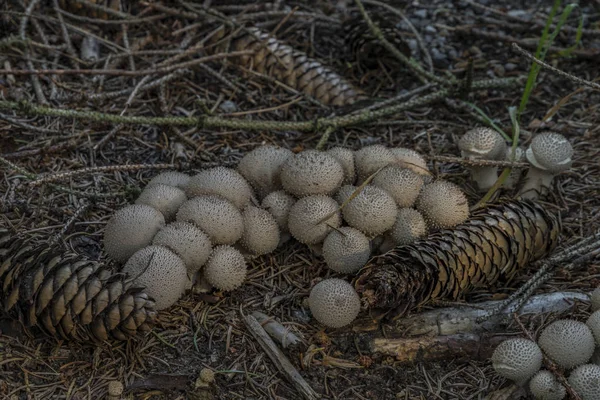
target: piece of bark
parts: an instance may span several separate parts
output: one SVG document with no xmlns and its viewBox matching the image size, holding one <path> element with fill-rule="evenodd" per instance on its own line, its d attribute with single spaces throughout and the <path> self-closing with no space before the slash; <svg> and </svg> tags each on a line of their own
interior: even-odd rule
<svg viewBox="0 0 600 400">
<path fill-rule="evenodd" d="M 274 342 L 254 316 L 249 315 L 244 318 L 246 326 L 252 335 L 258 342 L 278 369 L 292 384 L 305 399 L 310 400 L 315 400 L 321 398 L 304 379 Z"/>
<path fill-rule="evenodd" d="M 290 347 L 298 345 L 302 343 L 302 340 L 299 338 L 287 328 L 268 315 L 258 312 L 251 313 L 262 326 L 267 333 L 281 345 L 284 349 Z"/>
</svg>

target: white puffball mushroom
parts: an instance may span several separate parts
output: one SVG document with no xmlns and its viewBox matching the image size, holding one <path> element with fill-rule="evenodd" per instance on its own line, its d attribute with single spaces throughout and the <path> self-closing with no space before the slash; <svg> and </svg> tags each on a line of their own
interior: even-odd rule
<svg viewBox="0 0 600 400">
<path fill-rule="evenodd" d="M 521 197 L 527 199 L 535 199 L 541 194 L 545 194 L 550 187 L 553 177 L 558 174 L 569 169 L 572 164 L 573 149 L 570 143 L 563 135 L 552 132 L 547 132 L 539 134 L 533 138 L 530 145 L 527 149 L 525 154 L 527 159 L 531 165 L 525 179 L 525 183 L 520 192 Z"/>
<path fill-rule="evenodd" d="M 355 180 L 356 176 L 354 156 L 354 152 L 348 148 L 338 147 L 334 147 L 326 151 L 327 153 L 335 158 L 339 162 L 343 169 L 344 173 L 343 185 L 349 184 L 353 184 Z"/>
<path fill-rule="evenodd" d="M 359 184 L 363 183 L 366 179 L 376 172 L 381 168 L 393 163 L 396 159 L 389 149 L 382 145 L 378 144 L 379 145 L 372 145 L 364 147 L 355 152 L 355 167 L 357 171 L 358 179 Z"/>
<path fill-rule="evenodd" d="M 398 215 L 390 233 L 395 244 L 399 246 L 411 244 L 416 240 L 423 237 L 427 234 L 427 228 L 425 220 L 420 212 L 411 208 L 403 208 L 398 211 Z"/>
<path fill-rule="evenodd" d="M 243 233 L 243 220 L 241 212 L 237 209 L 233 203 L 221 197 L 210 195 L 203 195 L 191 199 L 185 202 L 180 208 L 175 219 L 179 221 L 190 222 L 194 224 L 207 234 L 213 244 L 233 244 L 241 238 Z"/>
<path fill-rule="evenodd" d="M 353 185 L 344 185 L 339 189 L 334 198 L 339 205 L 341 206 L 349 199 L 352 194 L 356 191 L 357 187 Z"/>
<path fill-rule="evenodd" d="M 137 251 L 150 244 L 154 236 L 165 224 L 164 216 L 157 210 L 147 205 L 139 204 L 129 205 L 117 211 L 110 219 L 105 227 L 104 236 L 104 247 L 106 252 L 109 257 L 118 262 L 124 262 L 129 258 Z"/>
<path fill-rule="evenodd" d="M 596 311 L 600 309 L 600 287 L 594 289 L 591 295 L 591 309 L 592 311 Z"/>
<path fill-rule="evenodd" d="M 339 189 L 344 178 L 344 173 L 341 165 L 334 157 L 324 152 L 316 150 L 305 150 L 290 157 L 284 162 L 281 168 L 280 177 L 283 188 L 289 193 L 298 197 L 302 197 L 310 195 L 331 195 Z"/>
<path fill-rule="evenodd" d="M 593 312 L 588 319 L 587 318 L 586 324 L 590 329 L 591 330 L 595 340 L 597 346 L 600 346 L 600 310 Z"/>
<path fill-rule="evenodd" d="M 423 156 L 416 151 L 412 149 L 401 147 L 397 147 L 393 148 L 388 149 L 394 157 L 394 163 L 404 168 L 407 168 L 420 175 L 423 177 L 426 183 L 430 180 L 431 174 L 428 168 L 427 163 Z"/>
<path fill-rule="evenodd" d="M 156 309 L 161 310 L 165 309 L 173 305 L 184 293 L 186 289 L 190 284 L 186 267 L 182 259 L 173 252 L 165 247 L 152 245 L 144 248 L 134 253 L 124 266 L 122 272 L 127 273 L 135 286 L 144 287 L 147 294 L 155 300 Z"/>
<path fill-rule="evenodd" d="M 593 364 L 584 364 L 572 371 L 568 379 L 569 383 L 575 392 L 580 396 L 582 400 L 596 400 L 600 399 L 600 366 Z"/>
<path fill-rule="evenodd" d="M 227 291 L 231 291 L 241 286 L 245 279 L 247 272 L 247 267 L 244 257 L 240 251 L 229 245 L 222 245 L 214 248 L 212 253 L 207 263 L 204 268 L 204 276 L 211 285 L 220 290 Z"/>
<path fill-rule="evenodd" d="M 288 232 L 288 217 L 290 209 L 296 201 L 296 199 L 284 191 L 280 190 L 269 194 L 262 200 L 262 207 L 268 211 L 275 219 L 282 233 Z"/>
<path fill-rule="evenodd" d="M 460 138 L 458 146 L 464 159 L 473 160 L 500 160 L 504 158 L 507 146 L 505 140 L 496 130 L 484 127 L 478 127 L 468 131 Z M 492 187 L 498 178 L 498 168 L 494 166 L 470 166 L 472 180 L 477 184 L 480 191 L 487 191 Z"/>
<path fill-rule="evenodd" d="M 514 157 L 512 153 L 512 147 L 507 147 L 507 148 L 504 160 L 514 162 L 523 162 L 525 159 L 525 150 L 520 147 L 516 147 Z M 505 187 L 511 189 L 515 187 L 520 179 L 522 169 L 518 168 L 511 168 L 511 172 L 505 181 L 503 185 Z"/>
<path fill-rule="evenodd" d="M 536 400 L 561 400 L 565 398 L 566 394 L 566 390 L 564 386 L 558 382 L 555 376 L 549 371 L 545 370 L 541 370 L 530 380 L 529 385 L 531 392 Z"/>
<path fill-rule="evenodd" d="M 167 247 L 179 256 L 184 262 L 190 276 L 193 276 L 207 261 L 211 253 L 212 249 L 210 240 L 207 234 L 193 224 L 188 222 L 179 222 L 169 224 L 158 231 L 151 244 Z"/>
<path fill-rule="evenodd" d="M 555 321 L 546 327 L 539 336 L 538 343 L 546 355 L 562 368 L 569 369 L 585 363 L 589 361 L 593 354 L 595 347 L 594 337 L 592 332 L 586 324 L 574 320 L 564 319 Z"/>
<path fill-rule="evenodd" d="M 321 323 L 329 327 L 338 328 L 348 325 L 355 320 L 360 310 L 360 300 L 358 295 L 351 284 L 341 279 L 332 278 L 323 280 L 314 286 L 310 293 L 308 301 L 310 309 L 314 317 Z"/>
<path fill-rule="evenodd" d="M 175 171 L 168 171 L 159 174 L 150 180 L 146 187 L 149 187 L 158 184 L 162 184 L 178 188 L 184 191 L 190 179 L 190 177 L 186 174 L 181 172 Z"/>
<path fill-rule="evenodd" d="M 367 185 L 362 188 L 359 194 L 347 203 L 342 212 L 345 221 L 351 226 L 371 237 L 376 236 L 392 228 L 396 219 L 398 210 L 395 202 L 391 195 L 381 188 L 371 185 Z"/>
<path fill-rule="evenodd" d="M 322 242 L 332 230 L 332 227 L 338 228 L 341 224 L 341 218 L 336 201 L 327 196 L 321 195 L 302 197 L 291 207 L 288 219 L 288 228 L 291 235 L 297 240 L 302 243 L 311 245 Z"/>
<path fill-rule="evenodd" d="M 280 172 L 282 164 L 294 154 L 290 150 L 283 148 L 270 145 L 265 145 L 256 148 L 248 153 L 241 159 L 237 168 L 238 172 L 253 186 L 257 194 L 261 199 L 270 193 L 274 191 L 282 188 L 280 177 Z"/>
<path fill-rule="evenodd" d="M 379 172 L 373 179 L 372 184 L 384 190 L 392 196 L 400 208 L 412 207 L 421 190 L 423 183 L 422 177 L 410 169 L 401 167 L 396 165 L 389 165 Z"/>
<path fill-rule="evenodd" d="M 241 174 L 234 169 L 223 167 L 215 167 L 203 170 L 191 178 L 186 188 L 186 193 L 190 198 L 202 195 L 218 195 L 230 201 L 241 211 L 249 202 L 253 194 L 251 186 Z"/>
<path fill-rule="evenodd" d="M 242 213 L 244 227 L 244 231 L 241 240 L 243 247 L 255 255 L 262 255 L 270 253 L 276 249 L 280 240 L 280 233 L 278 225 L 274 217 L 266 210 L 248 204 Z"/>
<path fill-rule="evenodd" d="M 144 204 L 152 207 L 162 213 L 166 221 L 170 221 L 173 220 L 179 208 L 187 199 L 185 192 L 177 187 L 160 184 L 155 184 L 145 188 L 135 202 L 135 204 Z"/>
<path fill-rule="evenodd" d="M 500 375 L 515 382 L 520 385 L 524 384 L 530 378 L 540 370 L 542 363 L 543 356 L 541 351 L 537 344 L 530 340 L 522 338 L 516 338 L 503 341 L 495 350 L 491 358 L 494 370 Z"/>
<path fill-rule="evenodd" d="M 323 257 L 328 267 L 337 272 L 344 273 L 354 273 L 364 266 L 370 258 L 370 243 L 368 238 L 361 232 L 351 227 L 343 227 L 332 231 L 325 239 L 323 245 Z"/>
<path fill-rule="evenodd" d="M 458 186 L 452 183 L 445 181 L 439 180 L 424 186 L 415 203 L 415 208 L 422 214 L 429 225 L 435 228 L 451 228 L 466 221 L 469 216 L 469 208 L 466 196 Z"/>
</svg>

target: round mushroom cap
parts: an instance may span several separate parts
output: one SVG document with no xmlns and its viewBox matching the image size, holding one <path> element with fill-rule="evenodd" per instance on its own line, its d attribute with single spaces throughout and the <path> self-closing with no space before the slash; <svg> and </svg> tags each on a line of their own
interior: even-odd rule
<svg viewBox="0 0 600 400">
<path fill-rule="evenodd" d="M 211 253 L 212 249 L 210 240 L 207 234 L 193 224 L 188 222 L 173 222 L 158 231 L 151 244 L 167 247 L 181 258 L 186 266 L 189 276 L 193 276 L 207 261 Z"/>
<path fill-rule="evenodd" d="M 342 184 L 353 184 L 356 177 L 354 156 L 354 152 L 349 149 L 341 147 L 333 147 L 326 152 L 334 157 L 338 161 L 342 167 L 344 172 L 344 178 Z"/>
<path fill-rule="evenodd" d="M 421 154 L 416 151 L 412 149 L 399 147 L 389 149 L 394 157 L 394 162 L 398 165 L 402 167 L 410 169 L 414 172 L 420 175 L 429 177 L 431 174 L 429 171 L 426 161 Z"/>
<path fill-rule="evenodd" d="M 202 195 L 215 195 L 220 196 L 232 202 L 238 209 L 242 210 L 249 202 L 253 194 L 251 186 L 241 174 L 234 169 L 223 167 L 215 167 L 203 170 L 191 178 L 186 188 L 186 193 L 190 198 Z"/>
<path fill-rule="evenodd" d="M 364 147 L 361 149 L 355 152 L 355 165 L 358 177 L 358 182 L 361 183 L 376 172 L 381 168 L 393 163 L 395 162 L 395 157 L 389 149 L 382 145 L 378 144 Z"/>
<path fill-rule="evenodd" d="M 575 392 L 580 396 L 582 400 L 595 400 L 600 399 L 600 366 L 593 364 L 586 364 L 580 366 L 570 373 L 568 380 L 569 383 Z"/>
<path fill-rule="evenodd" d="M 123 384 L 119 381 L 115 380 L 113 380 L 108 383 L 107 392 L 108 396 L 120 396 L 123 394 L 124 388 Z"/>
<path fill-rule="evenodd" d="M 415 203 L 415 207 L 424 217 L 427 222 L 434 228 L 451 228 L 465 221 L 469 216 L 469 208 L 466 196 L 458 186 L 452 183 L 446 181 L 438 180 L 423 187 Z"/>
<path fill-rule="evenodd" d="M 521 384 L 525 382 L 540 370 L 542 363 L 543 356 L 541 351 L 537 344 L 530 340 L 522 338 L 515 338 L 506 340 L 498 345 L 491 358 L 495 371 L 500 375 Z"/>
<path fill-rule="evenodd" d="M 282 233 L 288 231 L 288 217 L 290 209 L 296 201 L 296 199 L 282 190 L 276 191 L 269 194 L 262 200 L 262 207 L 271 213 L 277 222 Z"/>
<path fill-rule="evenodd" d="M 458 146 L 464 159 L 465 158 L 492 160 L 499 160 L 503 159 L 506 153 L 507 146 L 504 139 L 496 130 L 484 127 L 478 127 L 468 131 L 459 139 Z"/>
<path fill-rule="evenodd" d="M 204 269 L 204 275 L 207 281 L 213 286 L 220 290 L 227 291 L 231 291 L 241 286 L 247 274 L 247 267 L 244 257 L 240 251 L 229 245 L 222 245 L 214 248 L 212 253 Z"/>
<path fill-rule="evenodd" d="M 373 185 L 378 187 L 389 193 L 394 199 L 399 207 L 403 208 L 412 207 L 415 201 L 418 196 L 423 185 L 423 181 L 422 177 L 410 169 L 401 167 L 396 165 L 391 165 L 386 167 L 378 173 L 372 181 Z"/>
<path fill-rule="evenodd" d="M 258 195 L 261 199 L 273 191 L 277 190 L 282 188 L 280 177 L 280 171 L 282 164 L 290 157 L 294 155 L 290 150 L 270 145 L 266 145 L 257 148 L 248 153 L 241 159 L 237 169 L 240 174 L 254 187 Z"/>
<path fill-rule="evenodd" d="M 168 171 L 159 174 L 150 180 L 146 187 L 152 186 L 156 184 L 162 184 L 178 188 L 184 191 L 190 179 L 190 177 L 186 174 L 181 172 L 175 171 Z"/>
<path fill-rule="evenodd" d="M 597 346 L 600 346 L 600 310 L 593 312 L 588 319 L 587 318 L 586 324 L 590 329 L 591 330 L 595 340 Z"/>
<path fill-rule="evenodd" d="M 124 266 L 122 272 L 127 273 L 135 286 L 144 287 L 147 294 L 155 300 L 157 310 L 165 309 L 173 305 L 184 293 L 190 282 L 185 265 L 182 259 L 170 250 L 165 247 L 152 245 L 144 248 L 136 252 L 127 262 Z"/>
<path fill-rule="evenodd" d="M 244 209 L 242 214 L 244 226 L 244 231 L 241 240 L 242 245 L 249 251 L 256 255 L 261 255 L 270 253 L 276 249 L 280 240 L 280 233 L 278 225 L 274 217 L 266 210 L 250 205 Z"/>
<path fill-rule="evenodd" d="M 344 173 L 341 165 L 334 157 L 324 152 L 313 150 L 305 150 L 287 159 L 283 164 L 281 168 L 280 178 L 284 189 L 288 192 L 298 197 L 302 197 L 310 195 L 331 195 L 339 189 L 344 178 Z"/>
<path fill-rule="evenodd" d="M 139 204 L 129 205 L 117 211 L 110 219 L 105 227 L 104 238 L 104 247 L 106 252 L 109 257 L 118 262 L 124 262 L 128 259 L 137 251 L 150 244 L 154 236 L 165 224 L 164 216 L 154 208 L 147 205 Z"/>
<path fill-rule="evenodd" d="M 380 234 L 392 228 L 396 219 L 398 210 L 395 202 L 391 195 L 381 188 L 371 185 L 365 185 L 359 194 L 346 204 L 342 211 L 344 219 L 349 225 L 372 237 Z"/>
<path fill-rule="evenodd" d="M 342 327 L 351 323 L 357 316 L 360 310 L 360 300 L 358 295 L 351 284 L 341 279 L 332 278 L 323 280 L 314 286 L 310 293 L 308 303 L 313 316 L 321 323 L 329 327 L 336 328 Z"/>
<path fill-rule="evenodd" d="M 533 377 L 529 383 L 530 389 L 536 400 L 561 400 L 565 398 L 566 394 L 566 390 L 564 386 L 560 384 L 552 373 L 546 370 L 541 370 Z"/>
<path fill-rule="evenodd" d="M 135 204 L 144 204 L 154 208 L 163 214 L 166 221 L 173 220 L 179 208 L 187 199 L 186 195 L 183 190 L 176 187 L 162 184 L 155 184 L 145 188 L 135 202 Z"/>
<path fill-rule="evenodd" d="M 233 244 L 242 237 L 243 231 L 243 219 L 240 211 L 230 201 L 220 197 L 211 195 L 205 195 L 191 198 L 181 206 L 175 218 L 179 221 L 192 222 L 204 232 L 208 235 L 213 244 Z"/>
<path fill-rule="evenodd" d="M 592 311 L 596 311 L 600 309 L 600 287 L 598 287 L 592 292 L 591 297 L 591 307 Z"/>
<path fill-rule="evenodd" d="M 398 211 L 397 217 L 391 232 L 392 238 L 395 244 L 399 246 L 410 244 L 416 240 L 423 237 L 427 234 L 427 228 L 426 223 L 421 213 L 414 209 L 410 208 L 403 208 Z"/>
<path fill-rule="evenodd" d="M 300 242 L 306 244 L 316 244 L 322 242 L 332 230 L 332 227 L 337 228 L 341 225 L 341 217 L 338 208 L 337 202 L 330 197 L 322 195 L 314 195 L 299 199 L 291 208 L 288 218 L 288 228 L 291 235 Z"/>
<path fill-rule="evenodd" d="M 356 229 L 349 227 L 343 227 L 332 231 L 325 239 L 323 245 L 323 257 L 328 267 L 337 272 L 344 273 L 354 273 L 364 266 L 370 258 L 370 243 L 368 238 L 361 232 Z"/>
<path fill-rule="evenodd" d="M 357 187 L 353 185 L 343 185 L 338 191 L 335 196 L 335 199 L 337 203 L 341 206 L 349 199 L 352 194 L 356 191 Z"/>
<path fill-rule="evenodd" d="M 555 321 L 546 327 L 542 332 L 538 340 L 539 345 L 543 350 L 546 355 L 562 368 L 569 369 L 588 362 L 592 356 L 594 351 L 595 345 L 593 333 L 587 325 L 578 321 L 565 319 Z"/>
<path fill-rule="evenodd" d="M 533 138 L 529 147 L 526 151 L 527 160 L 536 168 L 547 171 L 552 174 L 557 174 L 570 168 L 572 163 L 573 148 L 570 143 L 563 135 L 552 132 L 546 132 L 539 134 Z"/>
</svg>

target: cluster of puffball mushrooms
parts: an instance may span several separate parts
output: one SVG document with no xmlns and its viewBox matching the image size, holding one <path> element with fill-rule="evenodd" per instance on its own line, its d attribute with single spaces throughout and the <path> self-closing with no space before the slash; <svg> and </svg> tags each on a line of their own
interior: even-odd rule
<svg viewBox="0 0 600 400">
<path fill-rule="evenodd" d="M 529 388 L 534 398 L 538 400 L 563 400 L 566 396 L 566 389 L 556 378 L 552 372 L 541 368 L 544 354 L 560 368 L 569 372 L 568 383 L 582 400 L 595 400 L 600 399 L 600 288 L 597 288 L 591 295 L 592 313 L 585 323 L 569 319 L 563 319 L 555 321 L 547 326 L 541 333 L 537 342 L 522 338 L 509 339 L 501 343 L 495 350 L 492 356 L 493 368 L 502 376 L 524 386 L 529 381 Z"/>
<path fill-rule="evenodd" d="M 365 265 L 374 251 L 384 252 L 396 246 L 409 244 L 432 230 L 455 227 L 470 216 L 467 199 L 459 187 L 447 181 L 433 180 L 423 157 L 412 149 L 371 145 L 355 151 L 337 146 L 327 151 L 307 150 L 295 154 L 287 149 L 266 145 L 252 150 L 241 159 L 236 169 L 221 167 L 206 169 L 191 177 L 181 172 L 160 173 L 150 181 L 134 204 L 119 210 L 111 217 L 105 229 L 104 244 L 107 255 L 116 261 L 125 264 L 122 270 L 156 300 L 157 309 L 165 309 L 174 304 L 194 283 L 230 292 L 242 284 L 247 275 L 247 258 L 270 253 L 292 237 L 322 255 L 329 269 L 342 274 L 354 274 Z M 308 301 L 313 316 L 324 325 L 335 328 L 350 324 L 359 313 L 360 301 L 351 284 L 342 279 L 331 278 L 322 281 L 312 288 Z M 547 170 L 530 177 L 537 192 L 548 183 L 545 173 L 556 174 L 557 168 L 549 169 L 549 159 L 556 160 L 556 134 L 538 134 L 527 154 L 535 168 Z M 492 159 L 486 149 L 499 147 L 505 153 L 506 143 L 494 130 L 477 128 L 466 133 L 459 144 L 465 158 Z M 480 186 L 497 176 L 496 167 L 482 167 L 473 171 L 473 177 Z M 550 143 L 551 154 L 543 157 L 537 151 L 538 143 Z M 497 143 L 494 134 L 502 140 L 503 147 Z"/>
</svg>

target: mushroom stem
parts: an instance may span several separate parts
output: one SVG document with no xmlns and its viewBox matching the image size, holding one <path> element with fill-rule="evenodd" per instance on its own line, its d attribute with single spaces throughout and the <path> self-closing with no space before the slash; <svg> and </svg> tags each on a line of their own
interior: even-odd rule
<svg viewBox="0 0 600 400">
<path fill-rule="evenodd" d="M 478 188 L 482 191 L 486 191 L 490 189 L 494 185 L 498 178 L 498 174 L 497 167 L 491 166 L 481 166 L 479 167 L 475 166 L 471 168 L 471 176 L 473 181 L 477 184 Z"/>
<path fill-rule="evenodd" d="M 538 198 L 541 194 L 545 194 L 551 186 L 552 180 L 555 175 L 548 172 L 549 171 L 544 171 L 534 167 L 531 167 L 527 173 L 524 186 L 521 189 L 519 193 L 521 198 L 534 200 Z"/>
</svg>

